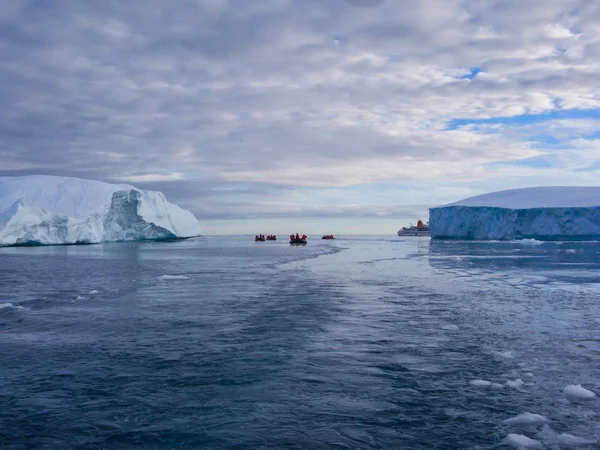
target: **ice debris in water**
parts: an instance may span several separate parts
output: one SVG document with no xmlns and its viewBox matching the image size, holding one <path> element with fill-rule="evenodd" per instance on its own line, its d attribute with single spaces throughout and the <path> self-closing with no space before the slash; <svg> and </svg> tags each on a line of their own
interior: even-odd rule
<svg viewBox="0 0 600 450">
<path fill-rule="evenodd" d="M 502 389 L 503 387 L 503 385 L 498 383 L 492 383 L 491 386 L 492 389 Z"/>
<path fill-rule="evenodd" d="M 559 439 L 557 434 L 548 424 L 544 424 L 544 425 L 540 433 L 537 434 L 536 437 L 543 442 L 545 446 L 551 450 L 560 450 L 560 446 Z"/>
<path fill-rule="evenodd" d="M 523 245 L 542 245 L 543 243 L 544 242 L 531 238 L 529 239 L 523 239 L 517 242 Z"/>
<path fill-rule="evenodd" d="M 189 279 L 189 277 L 182 275 L 168 275 L 166 274 L 159 277 L 157 278 L 160 280 L 180 280 Z"/>
<path fill-rule="evenodd" d="M 512 351 L 508 350 L 507 351 L 503 351 L 493 352 L 494 355 L 501 358 L 510 359 L 514 358 Z"/>
<path fill-rule="evenodd" d="M 99 294 L 97 293 L 100 291 L 93 289 L 95 290 L 92 290 L 88 293 L 91 295 Z"/>
<path fill-rule="evenodd" d="M 520 434 L 514 434 L 510 433 L 501 441 L 501 445 L 502 444 L 514 447 L 520 449 L 545 449 L 544 445 L 539 441 Z"/>
<path fill-rule="evenodd" d="M 472 380 L 468 383 L 472 386 L 477 388 L 484 389 L 489 388 L 492 384 L 490 381 L 477 379 L 476 380 Z"/>
<path fill-rule="evenodd" d="M 82 296 L 78 296 L 77 295 L 76 300 L 83 300 L 87 298 L 83 296 Z"/>
<path fill-rule="evenodd" d="M 0 303 L 0 309 L 10 308 L 19 309 L 26 309 L 23 307 L 18 305 L 16 306 L 11 303 Z"/>
<path fill-rule="evenodd" d="M 504 419 L 504 423 L 511 425 L 520 425 L 535 424 L 544 423 L 548 421 L 548 419 L 542 415 L 526 412 L 505 420 Z"/>
<path fill-rule="evenodd" d="M 441 329 L 448 331 L 458 331 L 459 329 L 460 328 L 456 325 L 452 324 L 446 324 L 448 325 L 443 325 L 442 324 Z"/>
<path fill-rule="evenodd" d="M 553 450 L 558 450 L 568 448 L 573 448 L 578 446 L 582 446 L 597 445 L 598 440 L 585 438 L 567 433 L 558 434 L 549 426 L 546 423 L 543 427 L 541 432 L 537 434 L 537 438 L 542 441 L 547 448 Z"/>
<path fill-rule="evenodd" d="M 558 439 L 560 444 L 568 446 L 585 445 L 591 445 L 599 443 L 597 440 L 589 439 L 584 438 L 565 433 L 558 435 Z"/>
<path fill-rule="evenodd" d="M 507 381 L 506 384 L 507 386 L 518 389 L 522 387 L 524 384 L 524 383 L 521 379 L 517 379 L 513 381 L 511 380 Z"/>
<path fill-rule="evenodd" d="M 568 399 L 573 400 L 588 400 L 592 399 L 596 397 L 595 393 L 589 390 L 584 388 L 580 385 L 570 385 L 563 388 L 563 393 Z"/>
</svg>

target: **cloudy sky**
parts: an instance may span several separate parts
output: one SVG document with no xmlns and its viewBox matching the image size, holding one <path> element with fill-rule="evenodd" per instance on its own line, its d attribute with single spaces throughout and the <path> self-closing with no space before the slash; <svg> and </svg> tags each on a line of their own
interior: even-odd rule
<svg viewBox="0 0 600 450">
<path fill-rule="evenodd" d="M 162 190 L 168 199 L 194 212 L 206 233 L 372 233 L 393 234 L 401 226 L 427 216 L 428 207 L 495 190 L 538 185 L 600 185 L 600 2 L 596 0 L 124 0 L 1 0 L 0 19 L 0 175 L 52 174 L 130 183 L 140 188 Z"/>
</svg>

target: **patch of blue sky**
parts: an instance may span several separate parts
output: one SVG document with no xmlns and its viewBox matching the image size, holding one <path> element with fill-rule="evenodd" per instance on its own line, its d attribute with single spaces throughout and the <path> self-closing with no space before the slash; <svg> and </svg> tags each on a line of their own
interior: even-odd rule
<svg viewBox="0 0 600 450">
<path fill-rule="evenodd" d="M 553 136 L 549 135 L 535 135 L 527 138 L 533 148 L 561 148 L 565 146 L 564 141 Z"/>
<path fill-rule="evenodd" d="M 537 114 L 527 114 L 512 116 L 497 117 L 482 119 L 460 118 L 452 119 L 445 129 L 448 130 L 453 130 L 471 125 L 498 125 L 519 126 L 560 119 L 600 119 L 600 107 L 593 109 L 580 109 L 556 110 L 545 113 Z"/>
<path fill-rule="evenodd" d="M 522 167 L 529 168 L 546 169 L 555 167 L 556 158 L 552 155 L 543 155 L 525 159 L 512 160 L 508 161 L 496 162 L 485 164 L 485 167 L 489 169 L 494 169 L 506 167 L 508 166 L 513 167 Z"/>
<path fill-rule="evenodd" d="M 482 70 L 478 67 L 474 67 L 470 69 L 470 73 L 460 76 L 457 78 L 464 79 L 474 79 L 481 71 Z"/>
</svg>

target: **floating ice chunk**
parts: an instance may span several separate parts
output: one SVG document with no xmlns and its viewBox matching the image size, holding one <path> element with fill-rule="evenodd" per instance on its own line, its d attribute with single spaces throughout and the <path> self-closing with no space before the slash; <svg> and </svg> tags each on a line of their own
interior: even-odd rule
<svg viewBox="0 0 600 450">
<path fill-rule="evenodd" d="M 524 376 L 529 377 L 527 378 L 532 378 L 534 377 L 533 373 L 529 372 L 525 373 L 524 372 Z"/>
<path fill-rule="evenodd" d="M 560 450 L 560 445 L 557 433 L 547 424 L 544 424 L 541 432 L 536 435 L 537 438 L 542 441 L 547 448 L 551 450 Z"/>
<path fill-rule="evenodd" d="M 506 382 L 506 385 L 510 387 L 518 389 L 522 387 L 524 384 L 524 383 L 521 379 L 518 379 L 514 380 L 510 380 Z"/>
<path fill-rule="evenodd" d="M 25 309 L 23 306 L 15 305 L 11 303 L 0 303 L 0 309 L 14 308 L 15 309 Z"/>
<path fill-rule="evenodd" d="M 492 384 L 490 381 L 477 379 L 476 380 L 472 380 L 468 383 L 473 387 L 481 389 L 485 389 L 489 388 Z"/>
<path fill-rule="evenodd" d="M 539 441 L 520 434 L 514 434 L 510 433 L 501 441 L 502 444 L 512 446 L 519 449 L 543 449 L 544 445 Z"/>
<path fill-rule="evenodd" d="M 532 238 L 530 239 L 523 239 L 517 242 L 523 245 L 531 245 L 533 246 L 538 245 L 542 245 L 543 243 L 543 242 Z"/>
<path fill-rule="evenodd" d="M 505 420 L 504 419 L 504 423 L 511 425 L 519 425 L 538 424 L 547 422 L 548 420 L 547 418 L 541 415 L 527 412 L 523 413 Z"/>
<path fill-rule="evenodd" d="M 576 250 L 574 249 L 567 249 L 566 248 L 565 253 L 573 254 L 576 253 Z"/>
<path fill-rule="evenodd" d="M 83 296 L 82 296 L 78 296 L 77 295 L 76 300 L 83 300 L 87 298 Z"/>
<path fill-rule="evenodd" d="M 460 328 L 456 325 L 452 324 L 449 324 L 441 326 L 441 329 L 449 331 L 458 331 L 459 329 Z"/>
<path fill-rule="evenodd" d="M 170 275 L 166 274 L 159 277 L 157 278 L 160 280 L 180 280 L 189 279 L 189 277 L 182 275 Z"/>
<path fill-rule="evenodd" d="M 510 359 L 514 358 L 512 351 L 508 350 L 507 351 L 497 352 L 493 352 L 494 355 L 501 358 Z"/>
<path fill-rule="evenodd" d="M 502 389 L 503 387 L 503 385 L 498 383 L 492 383 L 491 386 L 492 389 Z"/>
<path fill-rule="evenodd" d="M 590 445 L 597 444 L 598 440 L 588 439 L 584 438 L 565 433 L 558 435 L 558 439 L 560 444 L 569 446 L 584 445 Z"/>
<path fill-rule="evenodd" d="M 95 290 L 92 290 L 88 293 L 91 295 L 99 294 L 97 293 L 100 291 L 93 289 Z"/>
<path fill-rule="evenodd" d="M 569 385 L 563 389 L 563 394 L 570 400 L 588 400 L 592 399 L 596 397 L 595 393 L 589 390 L 584 388 L 580 385 Z"/>
</svg>

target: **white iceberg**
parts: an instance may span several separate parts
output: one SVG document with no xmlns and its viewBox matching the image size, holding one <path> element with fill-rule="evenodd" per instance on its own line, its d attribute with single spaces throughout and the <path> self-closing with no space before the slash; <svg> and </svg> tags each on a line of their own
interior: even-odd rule
<svg viewBox="0 0 600 450">
<path fill-rule="evenodd" d="M 98 181 L 56 176 L 35 175 L 18 177 L 0 177 L 0 245 L 48 245 L 140 240 L 173 239 L 197 236 L 201 234 L 199 223 L 192 213 L 168 202 L 161 192 L 139 190 L 132 185 L 106 183 Z"/>
<path fill-rule="evenodd" d="M 562 240 L 575 239 L 579 240 L 600 238 L 600 187 L 535 187 L 494 192 L 465 199 L 458 202 L 429 209 L 429 221 L 432 238 L 507 240 L 517 239 Z"/>
</svg>

